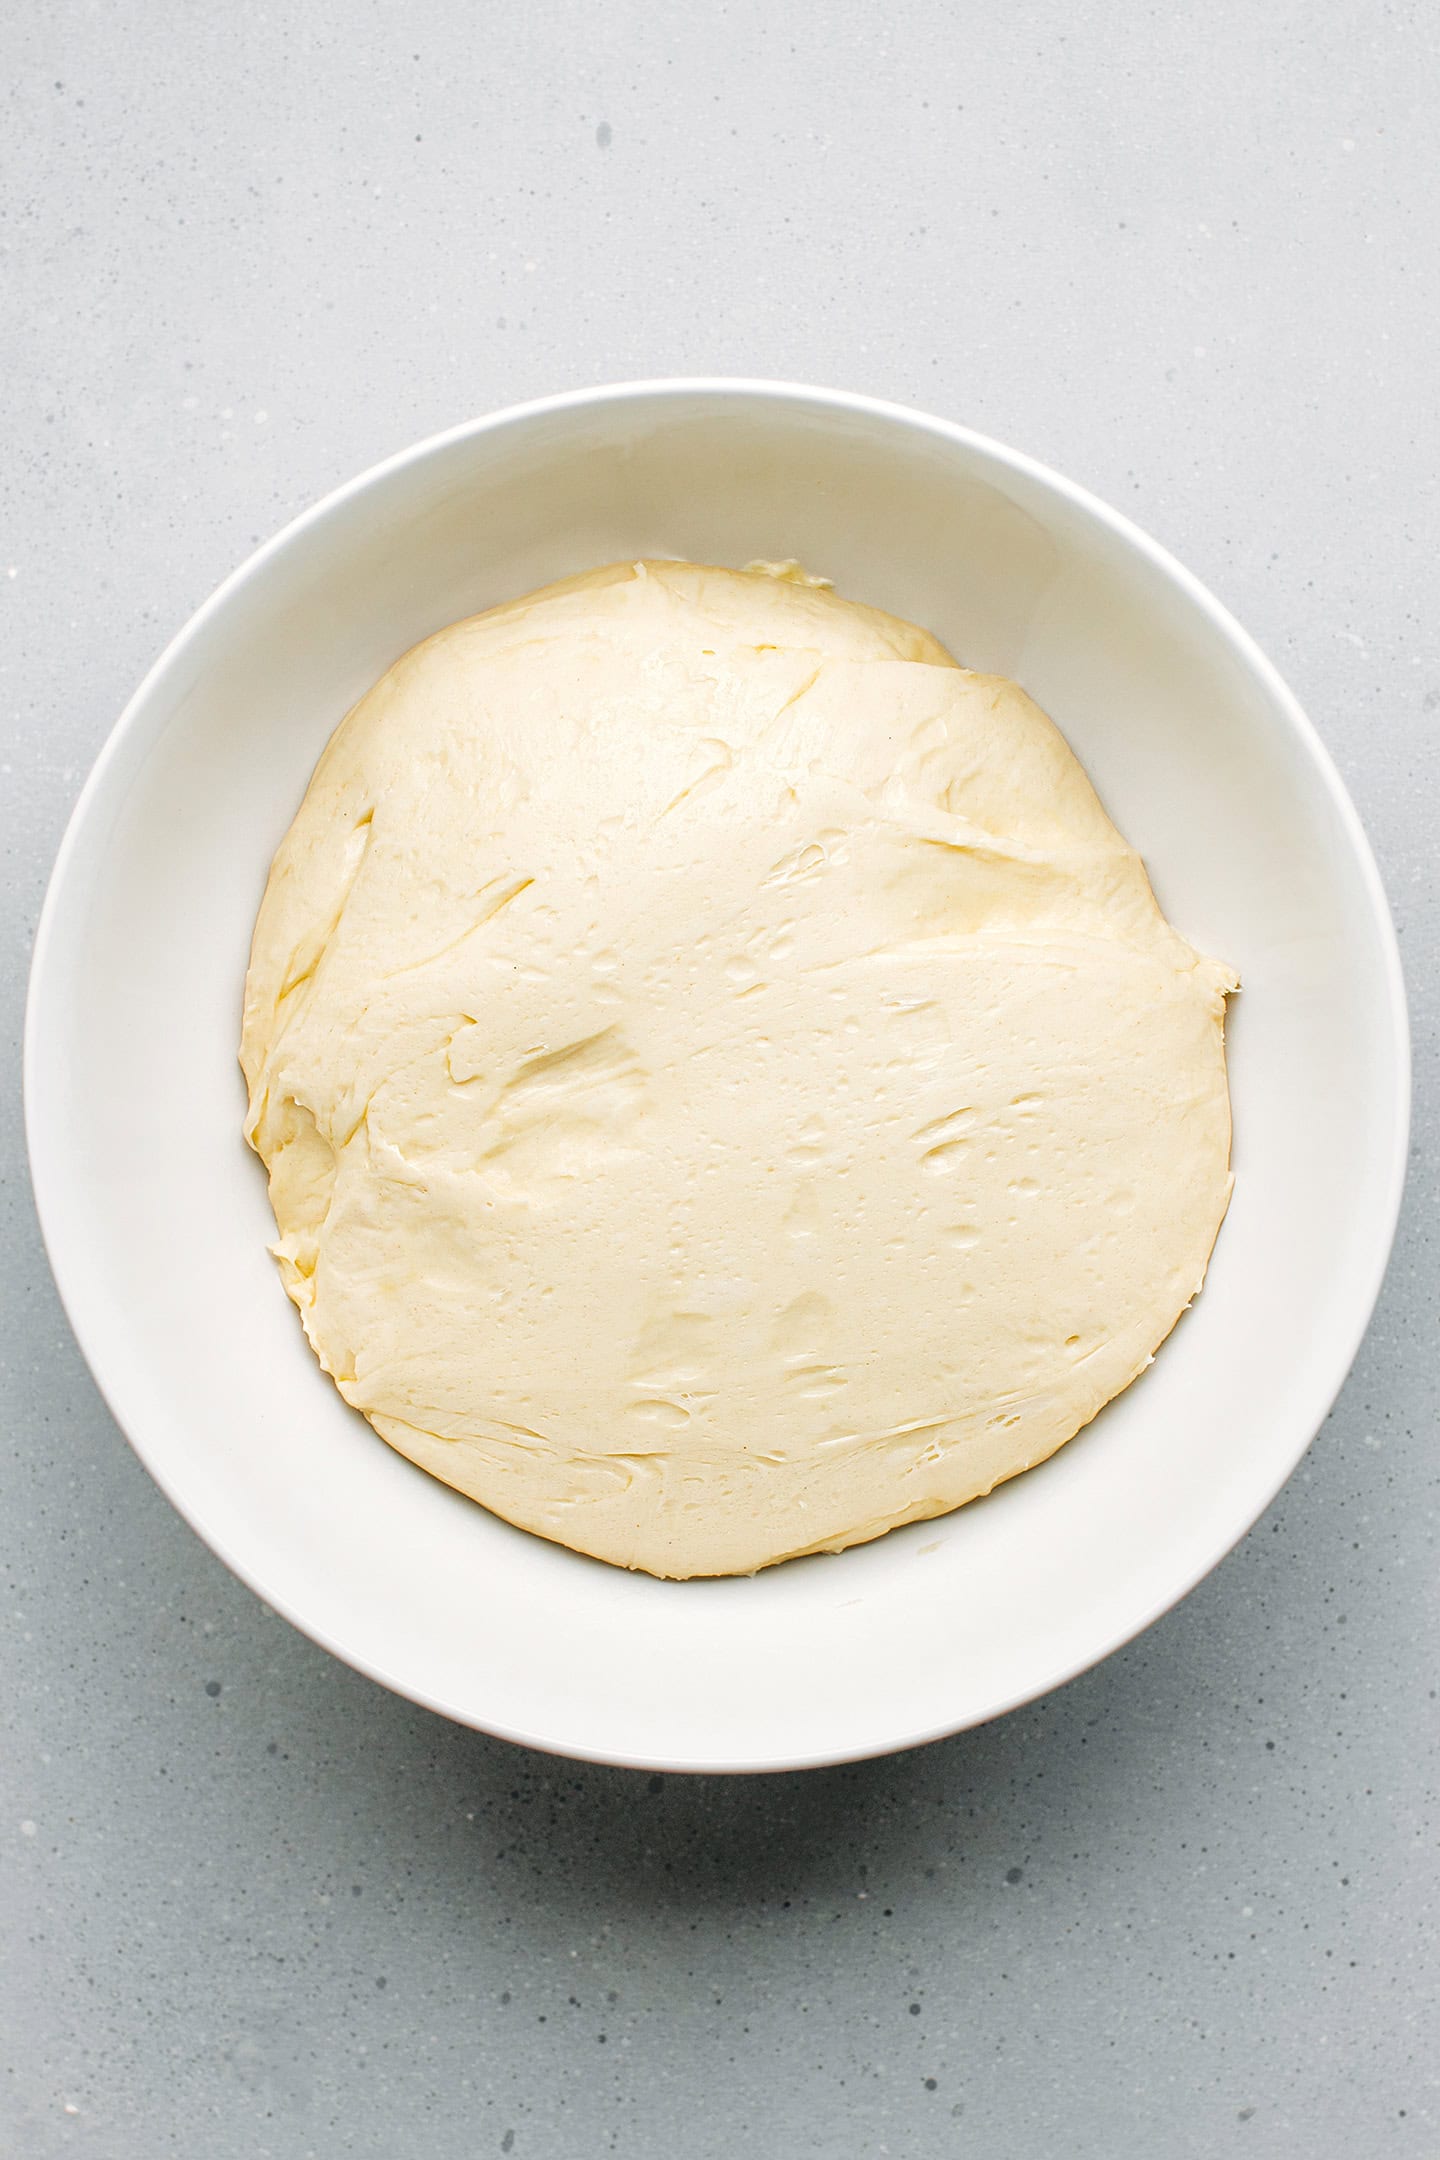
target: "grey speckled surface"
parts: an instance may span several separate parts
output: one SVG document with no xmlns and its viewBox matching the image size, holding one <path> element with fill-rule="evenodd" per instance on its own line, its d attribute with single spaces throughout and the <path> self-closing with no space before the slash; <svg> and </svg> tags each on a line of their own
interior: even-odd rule
<svg viewBox="0 0 1440 2160">
<path fill-rule="evenodd" d="M 558 2157 L 1067 2156 L 1440 2154 L 1435 2065 L 1437 910 L 1440 684 L 1436 202 L 1440 47 L 1425 5 L 952 5 L 693 8 L 459 5 L 111 9 L 21 0 L 3 18 L 0 628 L 4 903 L 4 2066 L 0 2150 L 11 2160 Z M 842 383 L 943 410 L 1055 463 L 1150 526 L 1229 601 L 1285 669 L 1334 751 L 1373 835 L 1403 931 L 1416 1022 L 1419 1095 L 1411 1191 L 1386 1293 L 1351 1383 L 1303 1468 L 1249 1540 L 1180 1610 L 1105 1668 L 1000 1725 L 899 1760 L 770 1781 L 659 1781 L 539 1759 L 449 1727 L 347 1672 L 262 1610 L 175 1518 L 108 1421 L 59 1314 L 33 1227 L 13 1080 L 28 945 L 51 857 L 85 768 L 157 648 L 257 538 L 377 455 L 483 408 L 546 389 L 653 372 L 754 372 Z"/>
</svg>

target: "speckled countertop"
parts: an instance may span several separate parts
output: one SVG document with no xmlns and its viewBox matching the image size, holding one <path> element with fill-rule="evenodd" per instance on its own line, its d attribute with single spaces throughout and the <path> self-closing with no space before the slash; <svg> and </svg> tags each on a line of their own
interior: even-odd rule
<svg viewBox="0 0 1440 2160">
<path fill-rule="evenodd" d="M 7 2160 L 333 2160 L 943 2156 L 1091 2160 L 1436 2154 L 1436 1609 L 1440 675 L 1436 198 L 1440 49 L 1425 5 L 1154 9 L 1118 4 L 683 8 L 352 4 L 216 10 L 18 0 L 0 23 L 3 452 L 0 456 L 0 700 L 3 704 L 4 1285 L 3 2054 L 0 2148 Z M 446 1725 L 339 1667 L 255 1603 L 170 1511 L 113 1428 L 72 1346 L 39 1249 L 22 1157 L 16 1045 L 33 922 L 67 810 L 120 705 L 162 643 L 249 547 L 321 492 L 391 449 L 482 409 L 550 388 L 670 371 L 755 373 L 840 383 L 944 411 L 1052 462 L 1139 518 L 1221 593 L 1285 670 L 1331 746 L 1373 835 L 1401 928 L 1416 1022 L 1418 1100 L 1411 1187 L 1388 1288 L 1350 1384 L 1302 1469 L 1241 1549 L 1175 1614 L 1097 1672 L 999 1725 L 890 1762 L 771 1780 L 662 1780 L 540 1759 Z"/>
</svg>

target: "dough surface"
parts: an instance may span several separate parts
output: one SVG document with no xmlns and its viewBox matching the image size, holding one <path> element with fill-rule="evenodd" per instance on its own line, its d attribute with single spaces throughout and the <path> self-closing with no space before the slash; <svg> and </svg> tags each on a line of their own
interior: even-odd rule
<svg viewBox="0 0 1440 2160">
<path fill-rule="evenodd" d="M 1140 1372 L 1199 1288 L 1230 1192 L 1224 1005 L 1236 978 L 1178 937 L 1058 731 L 1016 685 L 963 670 L 924 632 L 794 577 L 654 561 L 603 568 L 450 627 L 403 657 L 336 730 L 275 861 L 255 930 L 240 1052 L 251 1095 L 246 1134 L 268 1165 L 280 1269 L 322 1366 L 390 1444 L 511 1522 L 602 1559 L 666 1576 L 739 1573 L 949 1511 L 1051 1454 Z"/>
</svg>

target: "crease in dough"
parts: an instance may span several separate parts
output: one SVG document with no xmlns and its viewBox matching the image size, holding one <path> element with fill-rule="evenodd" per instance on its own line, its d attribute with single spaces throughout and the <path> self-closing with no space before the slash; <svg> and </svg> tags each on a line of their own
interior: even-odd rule
<svg viewBox="0 0 1440 2160">
<path fill-rule="evenodd" d="M 1062 736 L 1016 684 L 964 670 L 926 631 L 847 600 L 788 561 L 734 570 L 652 559 L 605 566 L 451 626 L 404 656 L 336 729 L 274 863 L 256 926 L 242 1020 L 248 1139 L 268 1165 L 280 1273 L 323 1368 L 390 1445 L 512 1522 L 600 1558 L 666 1576 L 741 1573 L 947 1512 L 1049 1456 L 1138 1375 L 1199 1289 L 1231 1190 L 1223 1009 L 1237 979 L 1174 932 Z"/>
</svg>

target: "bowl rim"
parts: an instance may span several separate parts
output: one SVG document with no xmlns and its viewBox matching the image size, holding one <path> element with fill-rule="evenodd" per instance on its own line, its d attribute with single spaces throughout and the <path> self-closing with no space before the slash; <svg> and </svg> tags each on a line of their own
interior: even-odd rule
<svg viewBox="0 0 1440 2160">
<path fill-rule="evenodd" d="M 31 1181 L 45 1251 L 67 1321 L 104 1403 L 142 1464 L 197 1536 L 258 1598 L 321 1648 L 396 1694 L 474 1730 L 559 1757 L 651 1771 L 740 1774 L 817 1768 L 894 1754 L 953 1735 L 1023 1707 L 1101 1663 L 1178 1605 L 1237 1546 L 1292 1475 L 1340 1393 L 1374 1313 L 1394 1243 L 1406 1178 L 1411 1106 L 1410 1027 L 1398 940 L 1373 850 L 1334 760 L 1292 691 L 1249 633 L 1196 576 L 1124 514 L 1046 464 L 960 423 L 887 399 L 791 381 L 721 375 L 625 380 L 519 401 L 427 436 L 365 469 L 313 502 L 246 557 L 187 619 L 143 677 L 103 743 L 70 813 L 48 881 L 34 939 L 24 1018 L 22 1099 Z M 1191 603 L 1260 687 L 1318 774 L 1358 872 L 1383 964 L 1393 1143 L 1374 1220 L 1379 1229 L 1348 1326 L 1318 1352 L 1305 1410 L 1260 1494 L 1240 1499 L 1215 1550 L 1101 1640 L 1060 1658 L 1043 1676 L 957 1717 L 836 1749 L 750 1758 L 649 1755 L 590 1746 L 486 1718 L 393 1673 L 304 1615 L 177 1494 L 146 1448 L 142 1419 L 128 1417 L 121 1384 L 67 1263 L 57 1193 L 64 1174 L 64 1149 L 40 1104 L 39 1067 L 47 1004 L 57 993 L 51 954 L 70 879 L 124 743 L 141 728 L 155 690 L 240 589 L 293 543 L 388 477 L 461 443 L 580 409 L 698 397 L 796 405 L 875 420 L 970 450 L 1050 490 L 1141 555 Z"/>
</svg>

